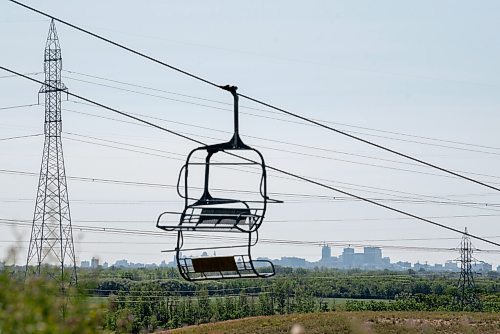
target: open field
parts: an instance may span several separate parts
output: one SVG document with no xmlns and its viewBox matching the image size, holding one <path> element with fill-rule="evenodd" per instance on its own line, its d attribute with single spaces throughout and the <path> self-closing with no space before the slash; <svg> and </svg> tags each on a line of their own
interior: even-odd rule
<svg viewBox="0 0 500 334">
<path fill-rule="evenodd" d="M 213 334 L 283 334 L 288 333 L 291 326 L 295 323 L 301 323 L 306 329 L 306 334 L 326 334 L 351 333 L 355 334 L 368 333 L 462 333 L 500 333 L 500 318 L 499 314 L 469 313 L 430 312 L 329 312 L 327 313 L 297 314 L 250 318 L 188 327 L 159 333 L 186 334 L 208 333 Z"/>
</svg>

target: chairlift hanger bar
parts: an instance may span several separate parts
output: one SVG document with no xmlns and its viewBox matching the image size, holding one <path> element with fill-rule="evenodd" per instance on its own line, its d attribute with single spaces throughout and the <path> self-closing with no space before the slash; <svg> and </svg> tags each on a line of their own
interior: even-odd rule
<svg viewBox="0 0 500 334">
<path fill-rule="evenodd" d="M 348 196 L 361 200 L 386 209 L 415 219 L 421 221 L 443 228 L 463 235 L 465 233 L 457 229 L 416 215 L 378 202 L 364 197 L 347 192 L 337 188 L 284 170 L 279 168 L 270 166 L 268 164 L 267 168 L 318 186 L 341 193 Z M 148 121 L 100 103 L 70 92 L 67 92 L 68 95 L 82 100 L 119 114 L 123 116 L 148 125 L 198 144 L 207 146 L 206 144 L 198 140 L 169 129 Z M 30 77 L 23 74 L 0 65 L 0 69 L 39 84 L 46 85 L 44 82 Z M 500 247 L 500 243 L 495 242 L 473 234 L 467 233 L 467 235 L 475 239 Z M 232 153 L 227 153 L 249 161 L 254 161 L 237 155 Z"/>
<path fill-rule="evenodd" d="M 424 165 L 441 171 L 463 179 L 500 192 L 500 188 L 491 185 L 464 175 L 414 157 L 404 153 L 397 151 L 376 143 L 348 133 L 314 120 L 289 111 L 243 94 L 234 92 L 237 95 L 248 100 L 278 111 L 290 116 L 300 119 L 304 121 L 364 143 Z M 211 81 L 177 67 L 169 64 L 158 59 L 114 41 L 94 33 L 90 31 L 58 18 L 15 0 L 8 0 L 11 2 L 44 16 L 52 19 L 79 31 L 118 47 L 134 54 L 171 69 L 185 75 L 214 87 L 225 90 L 231 91 L 229 86 L 221 86 Z"/>
</svg>

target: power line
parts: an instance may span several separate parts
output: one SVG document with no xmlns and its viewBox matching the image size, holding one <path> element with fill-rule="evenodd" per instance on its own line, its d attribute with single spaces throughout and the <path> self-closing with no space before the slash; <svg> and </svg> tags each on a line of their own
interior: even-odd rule
<svg viewBox="0 0 500 334">
<path fill-rule="evenodd" d="M 433 225 L 462 234 L 462 231 L 457 229 L 416 215 L 375 201 L 337 188 L 284 170 L 283 169 L 271 166 L 267 166 L 267 168 L 294 178 L 299 179 L 312 184 L 341 193 L 380 207 L 397 213 L 402 214 Z M 196 139 L 189 137 L 177 132 L 158 125 L 116 109 L 106 106 L 102 104 L 70 92 L 67 92 L 67 94 L 87 102 L 91 103 L 142 123 L 185 139 L 192 142 L 205 146 L 206 144 Z M 16 74 L 29 80 L 41 84 L 45 84 L 40 81 L 24 75 L 20 73 L 4 67 L 0 65 L 0 68 L 12 74 Z M 495 242 L 481 237 L 479 236 L 470 234 L 469 236 L 478 240 L 495 245 L 500 247 L 500 243 Z M 256 163 L 255 161 L 229 152 L 224 152 L 227 154 L 249 162 Z"/>
<path fill-rule="evenodd" d="M 8 0 L 25 8 L 47 17 L 57 21 L 63 24 L 85 33 L 99 39 L 130 52 L 167 67 L 171 69 L 195 79 L 203 82 L 212 86 L 219 88 L 217 84 L 198 76 L 183 70 L 177 67 L 168 64 L 155 58 L 149 56 L 106 38 L 79 27 L 70 23 L 57 18 L 50 15 L 34 8 L 26 5 L 20 2 L 13 0 Z"/>
<path fill-rule="evenodd" d="M 415 195 L 420 197 L 431 198 L 435 198 L 449 200 L 449 199 L 442 197 L 438 196 L 434 196 L 419 194 L 405 192 L 389 189 L 378 188 L 376 187 L 364 186 L 348 183 L 337 181 L 328 180 L 317 178 L 319 180 L 344 184 L 353 185 L 357 187 L 370 188 L 404 194 Z M 65 109 L 67 111 L 73 112 L 85 115 L 106 119 L 129 124 L 147 126 L 138 123 L 125 121 L 103 116 L 84 113 Z M 87 143 L 92 144 L 125 150 L 128 150 L 122 148 L 114 147 L 110 145 L 104 145 L 86 141 L 83 142 Z M 466 205 L 462 204 L 458 201 L 455 201 L 455 203 L 447 203 L 450 204 L 470 207 L 474 208 L 474 206 Z M 153 150 L 169 153 L 177 155 L 182 155 L 177 153 L 154 149 Z M 386 193 L 363 190 L 368 192 L 387 195 Z M 476 208 L 496 211 L 496 210 L 484 207 L 476 207 Z M 142 152 L 134 150 L 131 150 L 132 152 L 143 153 L 151 155 L 151 153 Z M 130 146 L 139 147 L 147 149 L 152 149 L 150 148 L 142 147 L 140 146 L 132 145 Z M 11 171 L 3 170 L 3 172 L 10 172 L 14 173 L 18 171 Z M 93 137 L 95 139 L 103 141 L 107 141 L 102 139 Z M 355 189 L 351 188 L 344 186 L 344 188 L 349 189 Z M 125 145 L 131 145 L 127 144 L 121 143 L 119 144 Z M 183 133 L 191 135 L 193 135 L 189 133 Z M 124 181 L 118 181 L 122 183 L 126 181 Z M 329 197 L 328 195 L 323 197 Z M 212 137 L 207 137 L 213 139 Z M 162 156 L 168 158 L 170 157 Z M 390 194 L 389 194 L 391 196 L 395 196 Z M 216 138 L 214 139 L 220 140 Z M 144 183 L 140 183 L 141 185 Z M 486 203 L 483 205 L 487 205 Z M 120 142 L 113 142 L 118 143 Z"/>
<path fill-rule="evenodd" d="M 337 122 L 333 122 L 314 118 L 314 120 L 331 124 L 383 133 L 428 140 L 432 141 L 456 144 L 467 146 L 489 149 L 500 150 L 500 147 L 496 147 L 469 143 L 459 141 L 436 138 L 378 129 Z M 83 76 L 124 85 L 138 88 L 180 96 L 225 105 L 231 106 L 231 103 L 211 99 L 203 98 L 197 96 L 174 92 L 156 88 L 131 83 L 102 77 L 74 71 L 62 70 L 68 73 L 75 74 Z M 352 133 L 400 141 L 415 143 L 425 145 L 435 146 L 480 153 L 499 155 L 500 153 L 485 151 L 467 149 L 453 146 L 440 145 L 417 141 L 406 140 L 393 137 L 381 136 L 360 132 L 348 131 Z M 79 81 L 91 84 L 103 86 L 114 89 L 123 90 L 123 88 L 110 85 L 103 85 L 99 83 L 68 77 L 64 77 L 72 80 Z M 280 114 L 280 113 L 269 110 L 240 105 L 240 108 L 254 110 L 274 114 Z M 268 118 L 261 115 L 244 112 L 239 113 L 255 117 Z M 152 95 L 137 91 L 127 90 L 128 92 L 132 92 L 143 95 L 152 96 Z M 215 109 L 233 112 L 232 109 L 222 108 L 215 108 Z M 267 140 L 269 139 L 262 138 L 246 135 L 246 137 Z M 187 103 L 191 102 L 180 100 L 176 100 L 176 102 Z M 214 108 L 213 106 L 200 104 L 200 106 Z M 271 118 L 280 121 L 289 121 L 283 119 Z M 311 124 L 301 122 L 296 124 L 310 125 Z M 165 98 L 162 96 L 153 95 L 154 97 Z M 196 127 L 204 128 L 205 127 L 197 126 Z M 321 149 L 325 151 L 330 149 Z M 216 130 L 220 132 L 226 131 Z M 300 146 L 300 144 L 293 144 Z M 287 142 L 281 142 L 287 144 Z"/>
<path fill-rule="evenodd" d="M 353 245 L 368 242 L 381 242 L 404 241 L 429 241 L 452 240 L 458 240 L 461 238 L 453 237 L 437 237 L 433 238 L 408 238 L 386 239 L 373 239 L 351 240 L 320 241 L 314 241 L 313 244 L 322 244 L 337 243 L 348 244 Z M 118 244 L 151 245 L 164 245 L 164 242 L 154 242 L 132 241 L 75 241 L 75 243 L 84 244 Z M 29 240 L 0 240 L 0 243 L 13 243 L 20 242 L 25 243 L 29 242 Z M 482 251 L 500 252 L 499 250 L 484 250 Z M 488 238 L 499 238 L 500 236 L 496 235 L 497 236 L 488 236 Z M 419 248 L 424 248 L 426 249 L 434 247 L 427 247 L 419 246 Z M 400 246 L 403 247 L 415 247 L 413 246 Z M 385 245 L 380 247 L 386 247 Z"/>
<path fill-rule="evenodd" d="M 318 180 L 337 183 L 351 185 L 364 188 L 369 188 L 392 192 L 405 194 L 414 195 L 421 197 L 442 199 L 450 201 L 454 201 L 454 203 L 449 203 L 449 204 L 469 207 L 487 210 L 491 210 L 496 211 L 496 210 L 490 208 L 480 207 L 476 207 L 469 205 L 464 205 L 457 201 L 440 196 L 435 196 L 419 194 L 394 190 L 375 187 L 365 186 L 348 183 L 339 181 L 335 181 L 319 178 L 315 178 Z M 147 126 L 142 124 L 141 124 L 104 116 L 91 114 L 67 109 L 63 109 L 70 112 L 109 120 L 140 126 Z M 394 196 L 395 195 L 365 190 L 362 191 L 379 194 Z M 206 138 L 219 140 L 221 139 L 204 136 L 200 136 Z M 361 190 L 344 186 L 342 187 L 346 189 Z M 192 133 L 180 132 L 187 135 L 193 135 Z M 444 177 L 452 177 L 450 176 L 441 175 Z M 286 178 L 279 176 L 274 176 L 280 178 Z M 127 145 L 129 144 L 120 143 L 123 145 Z M 107 140 L 99 139 L 98 140 L 106 141 Z M 134 115 L 140 115 L 139 113 Z M 90 142 L 86 143 L 94 144 Z M 437 175 L 436 173 L 431 175 Z M 154 118 L 153 116 L 149 118 Z M 290 179 L 289 177 L 285 179 Z"/>
<path fill-rule="evenodd" d="M 39 104 L 26 104 L 22 105 L 18 105 L 5 107 L 0 107 L 0 110 L 7 110 L 20 108 L 36 106 L 39 106 Z"/>
<path fill-rule="evenodd" d="M 393 249 L 415 251 L 419 251 L 456 252 L 458 248 L 413 246 L 391 245 L 379 245 L 348 242 L 328 241 L 308 241 L 298 240 L 272 239 L 265 238 L 258 240 L 265 244 L 285 245 L 306 246 L 321 246 L 325 244 L 341 247 L 376 247 L 388 249 Z M 76 231 L 98 232 L 103 233 L 140 235 L 157 236 L 169 238 L 176 238 L 174 234 L 170 235 L 160 232 L 132 229 L 105 227 L 100 227 L 81 225 L 72 225 Z M 206 234 L 202 235 L 189 235 L 189 239 L 220 241 L 239 241 L 244 239 L 235 237 L 224 237 Z M 24 226 L 28 227 L 29 222 L 10 219 L 0 219 L 1 224 Z M 500 250 L 484 249 L 478 249 L 479 252 L 495 253 L 499 253 Z M 107 240 L 100 242 L 95 242 L 106 244 Z"/>
<path fill-rule="evenodd" d="M 406 197 L 400 198 L 368 198 L 374 201 L 392 202 L 414 204 L 456 205 L 471 208 L 482 208 L 479 205 L 489 208 L 490 211 L 500 211 L 492 208 L 500 206 L 500 204 L 492 203 L 487 203 L 469 202 L 452 200 L 448 201 L 420 200 L 418 198 Z M 114 179 L 77 176 L 67 176 L 68 179 L 73 180 L 87 182 L 109 183 L 122 185 L 155 187 L 175 189 L 176 185 L 172 184 L 143 182 Z M 336 201 L 359 200 L 349 197 L 334 197 L 323 195 L 295 193 L 270 192 L 269 195 L 284 197 L 315 198 L 330 201 Z M 105 202 L 101 204 L 122 204 L 120 205 L 140 204 L 154 204 L 170 202 L 182 202 L 180 201 L 169 201 L 165 200 L 159 201 L 136 201 L 123 201 Z M 33 176 L 37 176 L 37 173 L 24 171 L 14 170 L 0 169 L 0 173 Z M 259 193 L 255 191 L 245 191 L 233 189 L 221 188 L 213 188 L 213 190 L 231 193 Z M 429 218 L 463 217 L 496 216 L 498 215 L 459 215 L 457 216 L 448 216 L 426 217 Z M 16 202 L 31 201 L 31 199 L 0 199 L 0 202 Z M 77 203 L 82 202 L 89 204 L 100 204 L 97 200 L 88 201 L 80 200 L 72 200 Z M 321 221 L 338 221 L 334 219 L 325 219 Z M 201 190 L 203 188 L 197 187 L 191 187 L 189 188 Z M 396 195 L 388 194 L 391 197 Z M 300 203 L 298 200 L 294 203 Z M 404 219 L 413 219 L 407 217 Z"/>
<path fill-rule="evenodd" d="M 18 76 L 16 75 L 6 75 L 4 76 L 0 76 L 0 79 L 10 78 L 14 78 Z M 27 73 L 23 73 L 26 75 L 37 75 L 45 72 L 29 72 Z"/>
<path fill-rule="evenodd" d="M 18 139 L 27 138 L 35 137 L 43 135 L 44 134 L 33 134 L 31 135 L 16 136 L 12 137 L 0 138 L 0 141 L 6 141 Z"/>
<path fill-rule="evenodd" d="M 405 158 L 463 179 L 480 185 L 500 192 L 500 188 L 491 185 L 464 175 L 425 161 L 395 150 L 338 129 L 332 127 L 317 121 L 281 108 L 244 94 L 238 93 L 239 96 L 253 102 L 281 112 L 287 115 L 315 125 L 364 143 L 388 152 Z M 79 31 L 87 34 L 139 56 L 183 74 L 197 80 L 205 83 L 216 88 L 223 89 L 222 86 L 206 79 L 150 56 L 126 46 L 94 33 L 63 20 L 14 0 L 8 0 L 25 8 L 69 26 Z"/>
<path fill-rule="evenodd" d="M 401 196 L 397 198 L 375 197 L 370 199 L 378 201 L 419 204 L 423 204 L 454 205 L 470 207 L 471 206 L 500 207 L 500 203 L 481 202 L 446 199 L 445 197 L 427 196 L 433 198 L 443 198 L 443 200 L 436 200 L 422 199 L 418 197 Z M 301 193 L 279 192 L 269 192 L 273 195 L 283 197 L 315 199 L 330 201 L 344 201 L 357 200 L 350 197 L 334 197 L 325 195 Z M 167 202 L 164 200 L 129 200 L 125 201 L 104 201 L 103 204 L 138 204 L 145 203 L 150 204 Z M 258 194 L 258 191 L 230 189 L 226 188 L 212 188 L 215 190 L 224 192 Z M 32 172 L 13 170 L 0 169 L 0 173 L 27 175 L 35 176 L 36 174 Z M 127 183 L 134 185 L 135 181 L 129 181 L 113 179 L 106 179 L 106 182 Z M 82 142 L 121 150 L 124 148 L 107 145 L 102 145 L 98 143 L 87 141 L 80 141 Z M 1 202 L 14 202 L 31 201 L 31 199 L 0 199 Z M 147 185 L 175 188 L 176 184 L 160 184 L 151 183 Z M 75 180 L 87 181 L 91 178 L 94 183 L 96 179 L 89 177 L 75 177 Z M 148 152 L 138 151 L 125 149 L 123 150 L 144 154 L 149 154 Z M 85 200 L 91 204 L 99 204 L 98 200 Z M 159 155 L 154 155 L 159 157 L 178 160 L 180 159 Z M 203 188 L 191 186 L 190 189 L 201 189 Z M 144 182 L 137 182 L 139 186 L 145 184 Z M 364 190 L 365 192 L 378 193 L 372 191 Z M 390 196 L 397 196 L 392 194 L 384 194 Z M 181 200 L 169 202 L 182 202 Z M 416 195 L 423 197 L 425 196 L 416 194 Z M 119 144 L 126 145 L 124 143 Z M 99 140 L 107 141 L 102 139 Z"/>
<path fill-rule="evenodd" d="M 260 148 L 289 153 L 303 156 L 307 156 L 353 164 L 400 171 L 440 177 L 457 178 L 453 176 L 407 169 L 388 166 L 369 163 L 342 159 L 314 154 L 287 150 L 280 148 L 275 148 L 267 146 L 259 145 Z M 295 143 L 287 142 L 259 137 L 250 135 L 246 135 L 246 137 L 271 142 L 323 151 L 375 160 L 413 166 L 422 166 L 419 164 L 411 163 L 388 159 L 352 153 L 334 150 Z M 151 119 L 159 120 L 171 123 L 209 130 L 222 133 L 228 133 L 227 131 L 219 130 L 207 127 L 199 126 L 183 122 L 178 122 L 156 117 L 135 113 L 129 113 L 132 115 L 144 117 Z M 492 178 L 500 178 L 499 176 L 485 174 L 466 171 L 454 170 L 454 172 L 466 173 L 472 175 L 482 176 Z M 102 117 L 68 109 L 64 109 L 64 110 L 75 113 L 97 117 Z M 74 103 L 88 105 L 88 104 L 75 101 L 70 101 Z M 113 120 L 115 119 L 104 117 L 106 119 Z M 497 183 L 491 182 L 491 184 L 499 184 Z M 138 123 L 130 123 L 134 125 Z M 187 134 L 185 131 L 181 133 Z M 212 139 L 212 137 L 206 137 Z"/>
<path fill-rule="evenodd" d="M 254 102 L 268 107 L 282 112 L 290 116 L 301 119 L 310 123 L 326 129 L 348 137 L 391 153 L 405 158 L 452 175 L 500 192 L 500 188 L 487 184 L 483 182 L 466 176 L 450 170 L 425 161 L 395 150 L 362 138 L 338 129 L 329 126 L 324 124 L 308 118 L 286 110 L 267 103 L 253 98 L 243 94 L 237 94 L 240 96 Z"/>
</svg>

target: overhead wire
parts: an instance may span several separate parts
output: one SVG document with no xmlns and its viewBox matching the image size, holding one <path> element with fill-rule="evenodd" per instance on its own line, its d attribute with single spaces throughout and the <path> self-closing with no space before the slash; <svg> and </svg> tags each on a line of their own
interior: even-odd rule
<svg viewBox="0 0 500 334">
<path fill-rule="evenodd" d="M 31 75 L 37 75 L 45 72 L 31 72 L 23 73 L 28 76 Z M 0 79 L 10 78 L 14 78 L 18 76 L 16 75 L 6 75 L 4 76 L 0 76 Z"/>
<path fill-rule="evenodd" d="M 273 166 L 267 166 L 267 168 L 306 182 L 347 195 L 388 210 L 414 218 L 417 220 L 424 222 L 461 234 L 466 234 L 472 238 L 500 247 L 500 243 L 495 242 L 476 235 L 461 231 L 457 229 L 419 216 L 369 199 L 311 179 L 305 177 Z M 67 94 L 82 100 L 99 106 L 119 114 L 163 131 L 172 134 L 203 146 L 206 146 L 206 144 L 198 140 L 169 129 L 159 125 L 110 107 L 103 104 L 70 92 L 67 92 Z M 0 66 L 0 69 L 19 76 L 34 82 L 51 87 L 50 85 L 2 66 Z M 255 161 L 229 152 L 225 152 L 226 154 L 237 157 L 245 161 L 255 163 Z"/>
<path fill-rule="evenodd" d="M 35 104 L 27 104 L 11 106 L 4 107 L 0 107 L 0 110 L 6 110 L 22 108 L 36 106 L 40 105 L 37 103 Z"/>
<path fill-rule="evenodd" d="M 431 198 L 443 199 L 451 201 L 454 201 L 441 196 L 437 196 L 418 194 L 394 190 L 375 187 L 365 186 L 360 187 L 366 188 L 371 188 L 386 191 L 404 194 L 415 195 L 420 197 Z M 114 118 L 98 115 L 90 114 L 83 112 L 78 112 L 73 110 L 65 109 L 64 110 L 75 113 L 104 119 L 136 125 L 146 126 L 138 123 L 121 120 Z M 338 181 L 334 181 L 322 178 L 314 178 L 318 180 L 342 184 L 353 185 L 359 187 L 360 185 Z M 388 195 L 385 193 L 377 192 L 371 191 L 367 192 Z M 351 188 L 343 186 L 343 188 L 347 189 L 360 190 L 361 189 Z M 193 135 L 195 134 L 184 132 L 180 132 L 186 135 Z M 480 209 L 493 210 L 489 208 L 476 207 Z M 214 139 L 214 138 L 205 136 L 200 136 L 205 138 Z M 456 205 L 460 205 L 460 201 L 455 201 Z M 275 175 L 275 177 L 283 178 L 283 177 Z M 361 190 L 366 192 L 368 190 L 362 190 Z M 472 205 L 468 207 L 473 207 Z"/>
<path fill-rule="evenodd" d="M 366 188 L 370 188 L 404 194 L 415 195 L 421 197 L 442 199 L 449 200 L 440 196 L 435 196 L 411 193 L 393 190 L 367 186 L 361 186 L 361 187 Z M 90 114 L 68 110 L 66 108 L 65 110 L 82 114 L 115 121 L 119 122 L 123 122 L 129 124 L 137 125 L 141 125 L 140 123 L 131 122 L 103 116 Z M 360 187 L 360 185 L 342 182 L 323 179 L 318 179 L 318 180 L 331 182 L 357 186 L 355 187 Z M 110 180 L 106 180 L 106 182 L 125 184 L 123 183 L 134 185 L 134 182 Z M 5 170 L 0 170 L 0 172 L 8 173 L 12 173 L 31 174 L 28 172 Z M 123 150 L 127 150 L 122 148 L 114 147 L 110 145 L 106 145 L 84 141 L 84 142 L 101 146 L 105 146 L 111 148 L 115 148 Z M 394 196 L 394 195 L 381 192 L 367 191 L 373 193 Z M 77 177 L 73 179 L 84 181 L 88 181 L 89 178 L 79 178 Z M 475 208 L 490 210 L 496 211 L 491 208 L 481 207 L 475 207 Z M 459 200 L 454 203 L 449 203 L 455 205 L 462 205 Z M 162 150 L 158 150 L 160 151 L 167 152 L 173 154 L 179 155 L 181 154 Z M 343 188 L 357 190 L 361 190 L 359 189 L 343 186 Z M 92 181 L 101 182 L 103 180 L 97 180 L 92 177 Z M 144 182 L 138 182 L 137 185 L 144 185 Z M 128 150 L 135 152 L 142 153 L 136 150 Z M 474 206 L 465 205 L 466 206 L 474 208 Z M 189 133 L 183 133 L 185 134 L 194 135 Z M 360 189 L 365 192 L 368 190 Z M 162 156 L 166 158 L 171 158 L 166 156 Z M 141 126 L 148 126 L 143 124 Z M 97 139 L 102 141 L 104 139 Z M 157 183 L 152 186 L 158 185 Z M 30 173 L 34 175 L 36 174 Z M 152 153 L 145 153 L 148 154 Z M 278 177 L 282 176 L 275 176 Z"/>
<path fill-rule="evenodd" d="M 295 219 L 270 219 L 265 221 L 268 223 L 291 223 L 298 222 L 302 223 L 307 222 L 307 223 L 324 222 L 338 222 L 342 223 L 347 222 L 372 221 L 395 221 L 413 219 L 408 217 L 387 218 L 375 217 L 361 217 L 359 218 L 342 218 L 320 219 L 309 218 Z M 79 223 L 118 223 L 120 224 L 131 223 L 135 224 L 140 223 L 150 223 L 150 220 L 112 219 L 81 219 L 77 220 L 72 220 L 72 222 Z M 500 217 L 499 214 L 477 214 L 475 215 L 451 215 L 429 216 L 425 218 L 434 219 L 456 219 L 483 218 Z M 460 240 L 462 237 L 435 237 L 431 238 L 427 237 L 428 238 L 404 238 L 390 239 L 394 241 L 402 241 L 409 240 L 413 241 L 418 240 Z M 496 238 L 500 236 L 488 236 L 488 238 Z M 383 241 L 389 241 L 389 239 L 384 239 Z M 374 241 L 366 239 L 364 241 Z M 76 202 L 73 198 L 72 202 Z M 375 241 L 382 241 L 381 239 Z"/>
<path fill-rule="evenodd" d="M 312 157 L 329 160 L 339 161 L 341 162 L 360 165 L 373 167 L 400 171 L 447 178 L 457 178 L 454 176 L 446 175 L 421 171 L 407 169 L 357 161 L 343 159 L 302 152 L 288 150 L 281 148 L 277 148 L 261 145 L 257 145 L 261 148 L 298 155 Z M 417 164 L 370 156 L 345 152 L 323 148 L 314 147 L 312 146 L 264 138 L 250 135 L 246 135 L 246 137 L 266 141 L 306 148 L 346 155 L 381 161 L 419 167 L 422 165 Z M 228 133 L 227 131 L 219 130 L 211 128 L 199 126 L 183 122 L 178 122 L 156 117 L 135 113 L 129 113 L 133 115 L 144 117 L 151 119 L 159 120 L 171 123 L 184 125 L 192 127 L 200 128 L 223 133 Z M 500 179 L 500 176 L 464 171 L 455 171 L 467 174 Z M 69 109 L 63 109 L 63 110 L 84 115 L 99 117 L 99 116 Z M 214 139 L 213 137 L 203 136 L 199 136 L 204 138 Z M 103 118 L 111 120 L 117 120 L 112 118 L 104 117 Z M 490 182 L 493 184 L 500 184 L 497 182 Z M 77 100 L 72 102 L 80 104 Z M 182 132 L 180 133 L 190 134 L 186 132 Z"/>
<path fill-rule="evenodd" d="M 284 109 L 250 96 L 241 93 L 237 93 L 240 97 L 261 105 L 278 111 L 290 116 L 342 135 L 377 148 L 385 151 L 430 167 L 471 182 L 500 192 L 500 188 L 491 185 L 464 175 L 439 166 L 437 165 L 384 146 L 380 144 L 371 141 L 332 127 L 323 123 Z M 168 68 L 184 75 L 202 82 L 216 88 L 223 89 L 223 86 L 216 84 L 216 83 L 158 59 L 97 34 L 49 14 L 34 8 L 15 0 L 8 0 L 11 2 L 44 16 L 52 19 L 79 31 L 106 42 L 110 44 Z M 23 76 L 27 78 L 28 76 Z"/>
<path fill-rule="evenodd" d="M 390 134 L 407 137 L 439 142 L 450 143 L 466 146 L 497 150 L 500 150 L 500 147 L 489 146 L 451 140 L 430 137 L 391 131 L 372 128 L 349 124 L 317 119 L 313 119 L 321 122 L 366 130 L 370 131 Z M 138 88 L 186 97 L 224 105 L 231 106 L 231 103 L 180 93 L 170 91 L 131 83 L 89 74 L 85 73 L 67 70 L 62 70 L 65 72 L 101 80 Z M 452 149 L 463 150 L 480 153 L 500 155 L 500 153 L 491 152 L 489 151 L 471 150 L 453 146 L 437 145 L 439 147 L 444 147 Z M 240 105 L 240 109 L 247 109 L 265 112 L 275 114 L 281 114 L 267 109 L 256 108 L 244 105 Z M 349 131 L 353 133 L 388 139 L 406 141 L 399 138 L 382 136 L 378 136 L 368 133 L 357 132 Z M 86 81 L 66 76 L 64 77 L 72 80 L 81 81 L 90 84 L 99 85 L 101 84 L 91 81 Z M 414 141 L 407 141 L 414 143 L 431 146 L 436 144 Z M 242 114 L 257 117 L 262 117 L 262 115 L 240 112 Z M 121 87 L 106 85 L 105 87 L 116 89 L 122 89 Z M 139 94 L 144 94 L 143 92 L 137 91 L 130 91 Z M 223 110 L 232 112 L 231 109 L 224 108 Z M 310 124 L 301 122 L 297 124 L 311 125 Z M 253 138 L 259 137 L 253 137 L 247 134 L 246 137 Z M 209 105 L 202 105 L 203 106 L 213 108 Z M 274 120 L 285 121 L 284 119 L 276 119 Z M 176 102 L 184 103 L 184 101 L 180 100 Z M 258 138 L 264 140 L 270 140 L 265 138 Z M 330 149 L 321 149 L 325 151 Z M 420 164 L 411 164 L 415 166 Z M 299 146 L 302 144 L 294 144 Z M 164 96 L 157 96 L 162 98 Z M 225 131 L 217 130 L 221 132 Z M 305 145 L 303 147 L 309 147 Z"/>
<path fill-rule="evenodd" d="M 370 198 L 370 200 L 388 202 L 398 202 L 412 204 L 425 204 L 448 205 L 460 206 L 470 208 L 491 211 L 500 211 L 494 208 L 499 205 L 495 203 L 489 203 L 467 202 L 456 200 L 440 201 L 434 200 L 422 200 L 417 197 L 403 196 L 399 198 Z M 95 183 L 117 184 L 120 185 L 153 187 L 175 189 L 177 186 L 173 184 L 156 183 L 103 178 L 66 175 L 67 179 L 71 180 Z M 279 192 L 271 192 L 268 194 L 284 197 L 296 197 L 315 198 L 330 201 L 341 201 L 352 200 L 361 201 L 350 197 L 335 197 L 324 195 Z M 25 171 L 6 169 L 0 169 L 0 173 L 21 175 L 37 177 L 39 173 Z M 234 192 L 241 193 L 257 193 L 254 191 L 247 191 L 223 188 L 213 188 L 213 190 L 232 193 Z M 373 191 L 347 187 L 343 186 L 343 188 L 356 190 L 360 190 L 365 192 L 377 194 L 384 194 L 390 196 L 395 196 L 397 195 Z M 441 197 L 427 195 L 427 198 L 439 198 Z M 15 202 L 16 200 L 5 200 L 0 201 L 7 202 Z M 202 189 L 199 187 L 190 187 L 193 189 Z M 131 204 L 126 201 L 121 204 Z M 163 199 L 162 203 L 169 202 Z M 415 194 L 415 195 L 424 197 L 423 195 Z M 109 147 L 109 145 L 103 145 Z"/>
<path fill-rule="evenodd" d="M 18 139 L 29 138 L 33 137 L 37 137 L 42 135 L 44 134 L 38 133 L 40 134 L 35 134 L 27 135 L 17 136 L 2 138 L 0 138 L 0 141 L 8 141 Z"/>
<path fill-rule="evenodd" d="M 387 249 L 392 249 L 412 251 L 452 252 L 456 252 L 460 249 L 456 247 L 434 247 L 414 246 L 392 245 L 369 244 L 348 242 L 328 241 L 310 241 L 298 240 L 276 239 L 262 238 L 258 241 L 264 244 L 283 245 L 308 246 L 322 246 L 326 244 L 331 246 L 344 247 L 375 247 Z M 140 230 L 136 229 L 132 229 L 105 227 L 99 227 L 87 225 L 71 225 L 75 231 L 82 231 L 103 233 L 120 234 L 127 235 L 156 236 L 166 238 L 176 238 L 175 234 L 169 235 L 162 232 Z M 236 242 L 244 239 L 236 237 L 218 236 L 207 234 L 189 235 L 186 237 L 190 239 L 203 240 L 219 241 L 223 242 L 232 241 Z M 0 219 L 0 224 L 23 226 L 30 228 L 31 224 L 28 220 L 22 221 L 14 219 Z M 474 249 L 478 252 L 491 253 L 500 253 L 500 250 L 488 249 Z M 45 225 L 57 227 L 57 224 L 47 224 Z M 105 240 L 101 243 L 107 243 Z"/>
<path fill-rule="evenodd" d="M 489 211 L 499 211 L 492 208 L 498 205 L 491 203 L 466 202 L 439 196 L 434 196 L 418 194 L 412 194 L 419 197 L 402 196 L 401 198 L 390 199 L 392 198 L 376 198 L 372 200 L 387 201 L 421 204 L 429 204 L 429 203 L 441 205 L 449 205 L 462 206 L 479 209 L 485 209 Z M 89 144 L 93 144 L 106 147 L 120 149 L 133 152 L 146 154 L 166 158 L 171 158 L 167 156 L 163 156 L 135 150 L 130 150 L 110 145 L 105 145 L 88 141 L 81 141 Z M 313 197 L 336 201 L 343 200 L 348 200 L 343 198 L 321 195 L 316 195 Z M 364 192 L 392 196 L 396 196 L 396 195 L 383 192 L 361 189 Z M 288 196 L 291 194 L 283 193 L 272 193 L 275 195 L 281 195 Z M 418 198 L 432 198 L 441 199 L 440 201 L 427 199 L 423 200 Z M 359 189 L 346 186 L 341 186 L 346 189 L 359 190 Z M 119 143 L 123 145 L 128 145 L 128 144 L 115 141 L 110 141 L 114 143 Z M 108 141 L 104 139 L 93 137 L 89 137 L 103 141 Z M 337 183 L 341 183 L 343 182 L 328 180 L 325 181 Z M 169 152 L 173 154 L 181 155 L 177 153 Z M 172 158 L 172 159 L 179 160 L 183 159 Z M 394 191 L 389 189 L 388 189 L 385 191 Z M 250 172 L 252 171 L 244 170 L 246 172 Z M 142 148 L 149 149 L 145 147 L 141 146 Z M 226 189 L 222 189 L 223 191 L 227 191 Z M 73 133 L 73 135 L 79 135 Z M 137 145 L 131 145 L 134 147 Z M 162 152 L 168 152 L 167 150 Z"/>
</svg>

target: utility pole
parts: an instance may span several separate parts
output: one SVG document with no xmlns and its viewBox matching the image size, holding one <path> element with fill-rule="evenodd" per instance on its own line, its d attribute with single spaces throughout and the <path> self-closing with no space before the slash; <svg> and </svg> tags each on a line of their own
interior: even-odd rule
<svg viewBox="0 0 500 334">
<path fill-rule="evenodd" d="M 457 287 L 456 295 L 454 299 L 454 303 L 457 308 L 462 311 L 476 311 L 481 309 L 481 303 L 476 291 L 474 276 L 472 269 L 472 263 L 473 259 L 472 255 L 474 249 L 467 231 L 467 228 L 465 228 L 460 247 L 460 257 L 461 269 L 460 276 Z"/>
<path fill-rule="evenodd" d="M 39 92 L 45 94 L 45 114 L 44 129 L 45 139 L 36 200 L 30 241 L 26 265 L 26 277 L 43 275 L 53 278 L 60 284 L 63 291 L 67 284 L 77 284 L 76 265 L 70 211 L 64 162 L 61 136 L 62 128 L 61 105 L 61 94 L 68 90 L 61 80 L 62 63 L 61 50 L 54 21 L 52 19 L 45 47 L 44 64 L 45 81 Z M 57 265 L 57 272 L 53 271 L 53 264 Z"/>
</svg>

